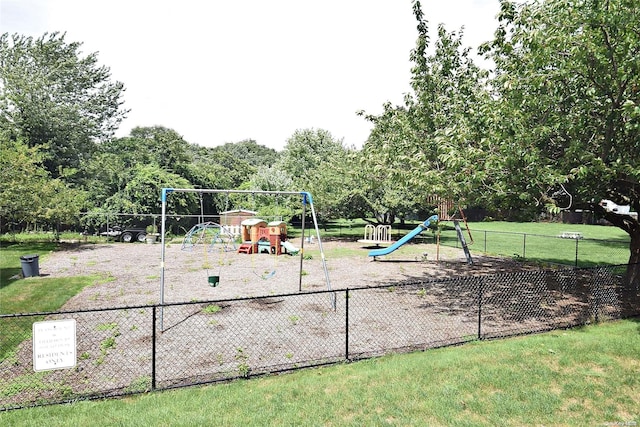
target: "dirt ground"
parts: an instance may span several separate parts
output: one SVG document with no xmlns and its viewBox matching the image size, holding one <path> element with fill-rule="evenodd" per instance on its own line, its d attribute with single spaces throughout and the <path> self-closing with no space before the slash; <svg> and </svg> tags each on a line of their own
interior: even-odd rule
<svg viewBox="0 0 640 427">
<path fill-rule="evenodd" d="M 40 260 L 40 275 L 55 277 L 87 275 L 98 275 L 95 285 L 86 288 L 67 303 L 62 310 L 70 310 L 154 304 L 164 299 L 164 303 L 265 296 L 319 290 L 364 287 L 411 281 L 428 278 L 437 278 L 484 274 L 522 269 L 522 265 L 510 260 L 488 257 L 474 257 L 474 265 L 468 265 L 461 249 L 441 247 L 436 261 L 437 247 L 432 244 L 408 244 L 389 255 L 374 261 L 368 255 L 368 248 L 357 242 L 324 241 L 322 245 L 325 253 L 329 284 L 325 275 L 317 242 L 305 245 L 305 260 L 299 256 L 260 254 L 247 255 L 215 248 L 211 250 L 201 246 L 184 251 L 179 243 L 167 244 L 165 253 L 164 292 L 161 298 L 161 245 L 136 243 L 82 244 L 69 244 L 66 250 L 53 253 Z M 209 276 L 219 276 L 220 283 L 214 287 L 208 283 Z"/>
<path fill-rule="evenodd" d="M 477 309 L 468 309 L 475 301 L 468 289 L 451 289 L 447 282 L 430 287 L 428 293 L 418 287 L 364 289 L 334 300 L 332 309 L 326 293 L 308 294 L 314 290 L 364 288 L 433 279 L 498 273 L 532 268 L 507 259 L 474 256 L 474 265 L 468 265 L 461 249 L 441 247 L 436 261 L 437 247 L 431 244 L 408 244 L 387 256 L 375 261 L 368 257 L 368 248 L 357 242 L 323 241 L 329 284 L 324 271 L 318 243 L 305 245 L 303 265 L 299 256 L 260 254 L 247 255 L 218 248 L 208 252 L 203 246 L 184 251 L 179 243 L 167 245 L 165 250 L 164 291 L 161 298 L 161 245 L 134 243 L 87 244 L 69 243 L 64 249 L 40 258 L 40 275 L 50 277 L 95 276 L 97 280 L 61 307 L 65 311 L 153 305 L 164 299 L 164 303 L 205 302 L 169 305 L 159 310 L 159 324 L 149 308 L 87 311 L 73 315 L 77 322 L 77 352 L 79 356 L 75 369 L 50 371 L 46 380 L 51 390 L 39 394 L 26 389 L 6 400 L 0 399 L 0 407 L 69 399 L 67 384 L 78 395 L 110 395 L 135 390 L 148 390 L 150 386 L 152 330 L 162 331 L 155 339 L 155 376 L 160 388 L 232 378 L 252 373 L 271 372 L 344 360 L 345 336 L 349 337 L 349 357 L 356 358 L 383 354 L 394 349 L 414 349 L 460 342 L 461 337 L 474 337 L 477 333 Z M 494 325 L 499 332 L 507 324 L 527 331 L 541 330 L 569 304 L 585 305 L 570 295 L 555 297 L 552 306 L 541 305 L 549 290 L 537 296 L 535 282 L 531 286 L 533 302 L 521 297 L 523 306 L 506 312 L 526 313 L 528 318 L 516 320 L 497 311 L 482 324 L 489 333 Z M 25 340 L 12 358 L 0 362 L 0 371 L 6 379 L 32 376 L 32 349 L 30 340 Z M 220 284 L 211 287 L 207 281 L 210 276 L 219 276 Z M 576 310 L 569 310 L 567 324 L 575 324 Z M 232 300 L 236 298 L 247 299 L 209 304 L 204 301 Z"/>
</svg>

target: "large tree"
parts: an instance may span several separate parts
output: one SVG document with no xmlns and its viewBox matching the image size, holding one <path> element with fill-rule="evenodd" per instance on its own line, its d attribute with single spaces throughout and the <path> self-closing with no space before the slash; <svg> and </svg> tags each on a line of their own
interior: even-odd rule
<svg viewBox="0 0 640 427">
<path fill-rule="evenodd" d="M 523 4 L 502 0 L 501 5 L 500 24 L 494 41 L 485 47 L 496 65 L 496 107 L 503 117 L 494 135 L 499 139 L 500 150 L 488 160 L 506 171 L 504 175 L 512 177 L 510 184 L 518 192 L 552 208 L 580 207 L 589 206 L 615 225 L 627 232 L 631 237 L 628 281 L 636 288 L 640 286 L 640 226 L 637 217 L 606 211 L 599 205 L 600 199 L 609 199 L 619 204 L 630 205 L 636 212 L 640 211 L 640 9 L 634 0 L 551 0 Z"/>
<path fill-rule="evenodd" d="M 482 109 L 489 99 L 485 84 L 488 74 L 473 63 L 470 48 L 464 48 L 462 42 L 463 32 L 447 32 L 442 25 L 438 26 L 437 38 L 432 52 L 427 22 L 419 1 L 414 4 L 418 35 L 416 47 L 411 54 L 413 64 L 411 84 L 413 91 L 405 96 L 404 105 L 396 106 L 386 103 L 382 114 L 365 116 L 375 125 L 362 151 L 361 166 L 364 179 L 361 188 L 365 201 L 390 219 L 396 214 L 416 213 L 429 207 L 429 200 L 433 194 L 463 204 L 472 193 L 470 182 L 465 179 L 472 169 L 458 165 L 447 169 L 447 164 L 452 152 L 440 139 L 473 141 L 480 140 L 484 131 L 486 118 Z"/>
<path fill-rule="evenodd" d="M 335 139 L 328 130 L 308 128 L 309 129 L 297 129 L 289 139 L 274 168 L 286 172 L 292 179 L 292 189 L 296 190 L 309 191 L 314 197 L 314 207 L 323 218 L 332 218 L 341 212 L 350 216 L 348 212 L 340 208 L 340 204 L 344 201 L 344 197 L 352 188 L 349 177 L 345 173 L 344 162 L 351 150 L 345 147 L 341 139 Z"/>
<path fill-rule="evenodd" d="M 112 82 L 109 68 L 99 65 L 96 52 L 83 56 L 79 42 L 66 42 L 64 34 L 56 33 L 46 34 L 36 39 L 21 35 L 0 34 L 0 127 L 11 131 L 13 138 L 21 137 L 30 147 L 40 147 L 44 156 L 44 165 L 55 179 L 65 173 L 65 169 L 81 169 L 95 151 L 96 143 L 110 139 L 127 112 L 122 106 L 124 86 L 121 82 Z M 75 179 L 81 179 L 82 175 L 75 174 Z"/>
</svg>

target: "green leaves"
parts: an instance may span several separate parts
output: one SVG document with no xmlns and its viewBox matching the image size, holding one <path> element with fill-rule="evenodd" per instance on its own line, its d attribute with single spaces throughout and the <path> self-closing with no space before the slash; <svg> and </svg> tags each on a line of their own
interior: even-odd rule
<svg viewBox="0 0 640 427">
<path fill-rule="evenodd" d="M 81 43 L 67 43 L 64 34 L 54 33 L 44 35 L 37 39 L 16 34 L 10 36 L 6 33 L 0 36 L 0 103 L 2 107 L 0 115 L 0 126 L 14 134 L 22 137 L 29 147 L 41 147 L 46 168 L 53 177 L 58 177 L 60 168 L 76 168 L 83 171 L 84 162 L 95 152 L 97 141 L 103 141 L 112 136 L 127 112 L 122 107 L 123 83 L 111 82 L 109 68 L 98 65 L 97 54 L 81 55 Z M 76 177 L 80 179 L 84 176 L 80 174 Z"/>
<path fill-rule="evenodd" d="M 638 119 L 639 56 L 640 34 L 637 30 L 640 14 L 633 2 L 618 0 L 604 2 L 561 0 L 548 0 L 536 3 L 519 4 L 503 1 L 499 27 L 494 41 L 483 48 L 496 63 L 495 106 L 502 118 L 494 131 L 506 160 L 502 164 L 513 178 L 510 186 L 515 191 L 524 191 L 556 210 L 567 193 L 574 204 L 583 205 L 605 198 L 632 204 L 634 211 L 640 208 L 637 191 L 640 162 Z M 558 184 L 563 184 L 564 191 L 558 191 Z"/>
</svg>

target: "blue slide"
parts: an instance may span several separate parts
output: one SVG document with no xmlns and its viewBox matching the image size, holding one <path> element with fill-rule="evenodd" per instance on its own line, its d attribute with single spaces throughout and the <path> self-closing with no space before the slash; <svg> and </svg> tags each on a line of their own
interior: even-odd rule
<svg viewBox="0 0 640 427">
<path fill-rule="evenodd" d="M 379 256 L 386 255 L 391 253 L 409 241 L 426 229 L 438 222 L 438 215 L 433 215 L 415 228 L 401 239 L 392 245 L 387 248 L 376 249 L 369 252 L 368 256 L 373 257 Z"/>
</svg>

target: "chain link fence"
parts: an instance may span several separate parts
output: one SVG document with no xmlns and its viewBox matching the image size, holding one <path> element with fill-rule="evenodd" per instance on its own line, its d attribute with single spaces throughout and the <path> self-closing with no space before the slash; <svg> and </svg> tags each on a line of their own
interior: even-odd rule
<svg viewBox="0 0 640 427">
<path fill-rule="evenodd" d="M 584 238 L 578 233 L 565 232 L 557 236 L 542 235 L 525 233 L 470 230 L 473 240 L 469 239 L 465 230 L 465 237 L 472 253 L 511 257 L 515 259 L 539 262 L 543 263 L 581 267 L 591 267 L 604 264 L 611 265 L 626 264 L 629 260 L 629 239 L 612 240 L 590 239 Z M 460 246 L 455 230 L 442 230 L 439 242 L 443 245 L 459 248 Z"/>
<path fill-rule="evenodd" d="M 121 395 L 243 378 L 384 355 L 458 344 L 481 339 L 491 339 L 583 325 L 594 322 L 640 315 L 640 289 L 625 285 L 626 265 L 575 269 L 540 270 L 416 282 L 363 288 L 226 300 L 49 313 L 0 315 L 0 410 Z M 32 325 L 36 322 L 74 318 L 76 326 L 76 365 L 66 369 L 34 371 Z"/>
</svg>

